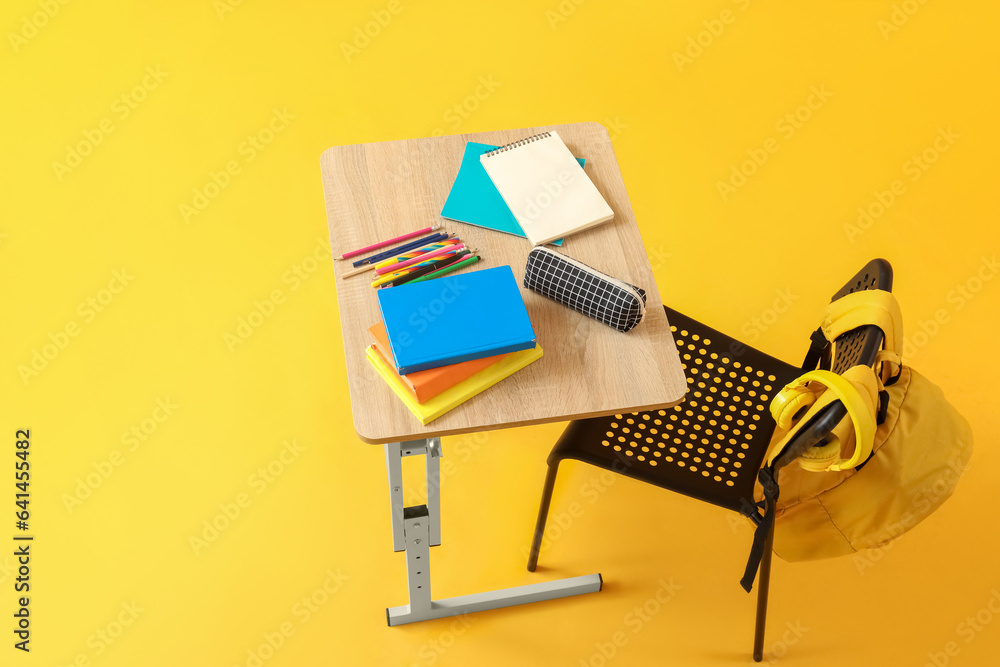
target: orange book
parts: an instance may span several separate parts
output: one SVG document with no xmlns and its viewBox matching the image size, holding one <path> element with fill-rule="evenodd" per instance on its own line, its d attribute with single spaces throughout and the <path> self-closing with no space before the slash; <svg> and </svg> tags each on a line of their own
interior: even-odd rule
<svg viewBox="0 0 1000 667">
<path fill-rule="evenodd" d="M 396 374 L 403 382 L 419 403 L 423 403 L 451 387 L 496 363 L 508 355 L 497 355 L 410 373 L 402 375 Z M 375 341 L 375 347 L 395 374 L 390 351 L 391 349 L 383 322 L 379 322 L 367 329 Z"/>
</svg>

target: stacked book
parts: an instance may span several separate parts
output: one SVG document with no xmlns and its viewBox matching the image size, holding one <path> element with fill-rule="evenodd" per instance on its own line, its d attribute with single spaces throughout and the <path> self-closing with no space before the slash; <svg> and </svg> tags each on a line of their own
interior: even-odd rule
<svg viewBox="0 0 1000 667">
<path fill-rule="evenodd" d="M 512 270 L 508 265 L 408 284 L 377 292 L 383 321 L 368 328 L 374 342 L 366 351 L 368 361 L 423 425 L 428 423 L 541 357 L 543 352 L 538 345 Z"/>
</svg>

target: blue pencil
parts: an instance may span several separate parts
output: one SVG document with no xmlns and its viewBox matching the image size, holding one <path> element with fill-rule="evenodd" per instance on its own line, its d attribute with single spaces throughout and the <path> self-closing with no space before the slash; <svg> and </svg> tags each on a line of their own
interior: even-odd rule
<svg viewBox="0 0 1000 667">
<path fill-rule="evenodd" d="M 415 241 L 412 241 L 393 249 L 382 252 L 364 259 L 353 262 L 352 266 L 357 267 L 363 264 L 368 264 L 384 260 L 402 253 L 445 238 L 450 235 L 446 232 L 439 232 Z"/>
</svg>

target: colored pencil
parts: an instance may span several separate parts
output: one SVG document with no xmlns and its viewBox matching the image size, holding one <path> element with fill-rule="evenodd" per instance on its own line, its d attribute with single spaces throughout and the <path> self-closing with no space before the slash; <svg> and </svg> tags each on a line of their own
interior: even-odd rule
<svg viewBox="0 0 1000 667">
<path fill-rule="evenodd" d="M 381 276 L 386 273 L 390 273 L 424 261 L 433 257 L 443 254 L 452 250 L 458 250 L 465 247 L 465 243 L 458 243 L 460 244 L 443 247 L 402 262 L 377 268 L 376 273 Z"/>
<path fill-rule="evenodd" d="M 371 283 L 372 287 L 378 287 L 404 275 L 411 273 L 416 270 L 443 258 L 450 257 L 454 254 L 464 252 L 464 250 L 457 250 L 453 249 L 443 255 L 435 258 L 431 258 L 405 268 L 384 274 L 378 277 Z"/>
<path fill-rule="evenodd" d="M 437 230 L 439 226 L 435 225 L 430 227 L 425 228 L 371 245 L 363 248 L 345 253 L 339 257 L 334 260 L 341 260 L 346 259 L 402 241 L 423 234 Z"/>
<path fill-rule="evenodd" d="M 352 266 L 356 267 L 365 264 L 372 264 L 401 253 L 448 237 L 448 232 L 439 232 L 417 240 L 411 241 L 399 246 L 353 262 Z"/>
<path fill-rule="evenodd" d="M 375 264 L 375 268 L 380 268 L 403 262 L 435 249 L 444 245 L 462 243 L 456 236 L 450 236 L 450 237 L 422 247 L 418 249 L 409 250 L 388 259 L 379 262 Z"/>
<path fill-rule="evenodd" d="M 385 288 L 392 287 L 408 283 L 420 277 L 444 268 L 449 265 L 460 261 L 467 255 L 471 253 L 468 249 L 464 249 L 456 254 L 447 256 L 442 260 L 431 262 L 426 266 L 422 266 L 417 270 L 399 277 L 387 284 L 382 285 L 381 288 Z"/>
<path fill-rule="evenodd" d="M 444 238 L 423 247 L 417 250 L 410 250 L 403 253 L 396 258 L 393 258 L 392 261 L 402 261 L 419 255 L 434 249 L 453 244 L 459 241 L 454 238 Z M 342 277 L 351 277 L 371 270 L 383 265 L 388 265 L 390 262 L 379 264 L 367 264 L 351 270 L 344 273 Z"/>
<path fill-rule="evenodd" d="M 411 281 L 412 283 L 433 279 L 477 262 L 481 259 L 479 256 L 474 256 L 467 259 L 446 266 L 442 268 L 422 276 L 415 278 Z"/>
</svg>

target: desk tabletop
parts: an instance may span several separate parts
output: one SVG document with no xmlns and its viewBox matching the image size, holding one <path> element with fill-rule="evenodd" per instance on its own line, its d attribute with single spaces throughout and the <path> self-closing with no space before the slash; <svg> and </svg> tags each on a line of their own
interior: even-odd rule
<svg viewBox="0 0 1000 667">
<path fill-rule="evenodd" d="M 575 156 L 586 158 L 586 171 L 614 212 L 615 220 L 568 237 L 558 251 L 626 282 L 642 287 L 648 293 L 646 318 L 626 335 L 521 287 L 522 296 L 543 352 L 542 358 L 423 427 L 367 362 L 364 351 L 370 343 L 367 328 L 381 319 L 370 273 L 346 278 L 342 275 L 353 268 L 350 261 L 335 261 L 335 276 L 355 431 L 363 441 L 375 444 L 670 407 L 682 400 L 687 385 L 607 130 L 597 122 L 562 125 L 332 147 L 322 154 L 321 167 L 333 256 L 423 227 L 440 225 L 480 251 L 482 261 L 464 271 L 509 264 L 520 283 L 531 244 L 525 239 L 441 218 L 440 214 L 469 141 L 501 145 L 542 132 L 556 130 Z"/>
</svg>

